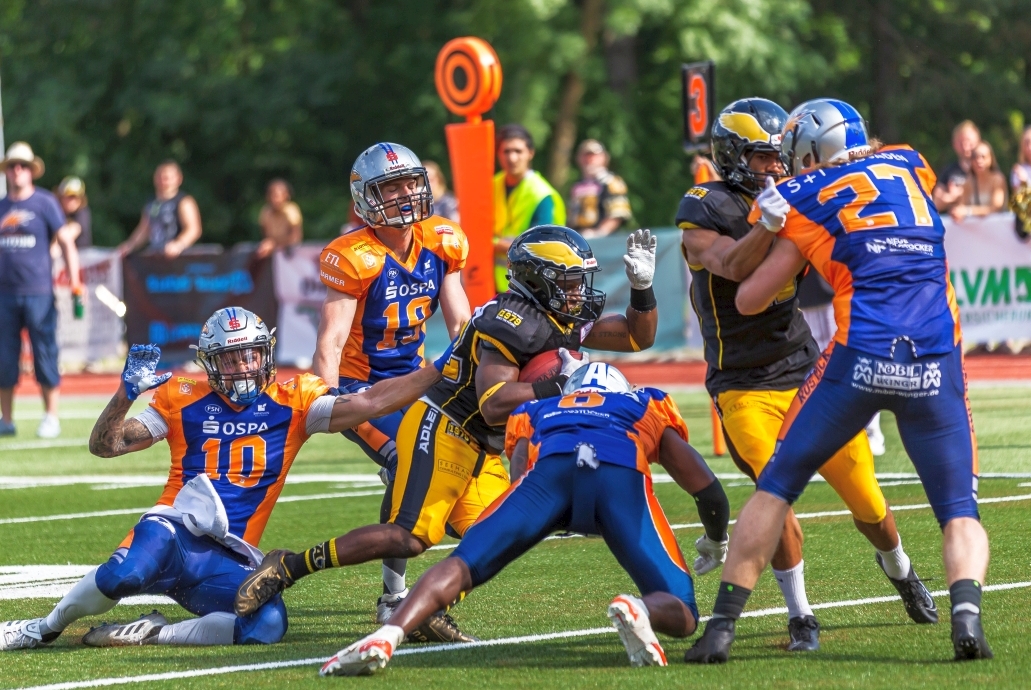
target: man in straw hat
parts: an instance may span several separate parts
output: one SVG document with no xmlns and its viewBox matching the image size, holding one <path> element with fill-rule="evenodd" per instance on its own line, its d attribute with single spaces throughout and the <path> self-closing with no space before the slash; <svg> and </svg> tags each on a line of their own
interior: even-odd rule
<svg viewBox="0 0 1031 690">
<path fill-rule="evenodd" d="M 6 177 L 8 196 L 0 201 L 0 413 L 0 436 L 14 435 L 13 410 L 13 392 L 18 379 L 22 329 L 27 328 L 32 348 L 35 376 L 42 390 L 45 414 L 36 432 L 42 438 L 55 438 L 61 433 L 57 416 L 59 376 L 57 341 L 57 311 L 54 298 L 50 246 L 56 241 L 63 252 L 73 292 L 81 293 L 78 252 L 74 243 L 74 235 L 55 196 L 47 190 L 35 188 L 34 181 L 44 173 L 44 164 L 27 143 L 15 142 L 8 149 L 0 165 Z"/>
</svg>

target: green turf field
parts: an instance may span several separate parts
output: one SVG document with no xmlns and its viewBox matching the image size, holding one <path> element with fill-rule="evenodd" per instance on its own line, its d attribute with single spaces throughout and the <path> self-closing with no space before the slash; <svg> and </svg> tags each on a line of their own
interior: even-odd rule
<svg viewBox="0 0 1031 690">
<path fill-rule="evenodd" d="M 987 592 L 984 601 L 986 629 L 996 660 L 962 665 L 952 663 L 946 598 L 938 598 L 943 620 L 937 627 L 910 624 L 899 601 L 864 603 L 855 601 L 895 594 L 874 562 L 872 550 L 844 515 L 804 519 L 807 586 L 811 603 L 831 605 L 817 612 L 823 627 L 821 652 L 801 657 L 784 652 L 786 615 L 780 612 L 742 620 L 730 665 L 700 668 L 681 663 L 688 641 L 662 639 L 671 664 L 668 668 L 632 669 L 604 611 L 613 595 L 634 589 L 600 539 L 571 538 L 545 542 L 468 598 L 453 613 L 462 628 L 486 640 L 568 632 L 576 634 L 544 640 L 513 641 L 461 650 L 403 645 L 385 672 L 372 679 L 318 679 L 318 663 L 342 647 L 375 629 L 374 602 L 379 593 L 380 564 L 333 570 L 304 580 L 286 594 L 291 627 L 283 643 L 268 647 L 87 649 L 77 642 L 91 621 L 78 621 L 49 649 L 0 654 L 0 689 L 62 683 L 64 687 L 90 687 L 94 680 L 168 674 L 147 687 L 275 687 L 287 683 L 361 684 L 367 686 L 450 688 L 470 686 L 633 687 L 729 687 L 912 688 L 1028 687 L 1031 670 L 1027 633 L 1031 612 L 1031 479 L 984 478 L 980 485 L 980 498 L 1024 497 L 982 505 L 982 515 L 993 545 L 989 585 L 1023 583 L 1022 587 Z M 19 400 L 19 437 L 0 441 L 0 620 L 41 616 L 49 612 L 54 598 L 14 598 L 13 566 L 94 565 L 104 561 L 139 516 L 126 514 L 27 522 L 11 519 L 139 508 L 152 504 L 161 491 L 154 478 L 168 470 L 166 446 L 110 461 L 89 456 L 84 443 L 104 400 L 66 400 L 61 446 L 34 439 L 38 403 Z M 284 497 L 353 494 L 286 502 L 277 507 L 260 546 L 300 548 L 378 519 L 379 488 L 353 478 L 307 477 L 316 480 L 287 485 Z M 1016 387 L 971 390 L 983 473 L 1029 473 L 1031 389 Z M 945 589 L 940 558 L 940 534 L 929 508 L 896 512 L 906 549 L 932 591 Z M 310 441 L 291 470 L 296 475 L 371 475 L 375 467 L 342 438 L 323 436 Z M 677 394 L 697 448 L 711 455 L 711 433 L 707 400 L 702 393 Z M 671 523 L 698 523 L 692 500 L 670 483 L 655 486 Z M 890 414 L 883 421 L 889 452 L 878 460 L 878 473 L 911 473 Z M 800 513 L 842 510 L 842 504 L 824 483 L 813 483 L 796 507 Z M 904 478 L 884 479 L 884 492 L 895 507 L 926 503 L 921 487 Z M 766 574 L 748 605 L 751 611 L 783 605 L 776 583 Z M 700 613 L 709 614 L 720 574 L 714 572 L 695 581 Z M 736 515 L 752 488 L 737 477 L 723 480 Z M 441 548 L 412 561 L 408 582 L 449 552 Z M 122 605 L 107 614 L 106 620 L 129 620 L 155 607 Z M 676 531 L 689 563 L 700 528 L 682 527 Z M 173 622 L 189 615 L 173 603 L 158 606 Z M 729 458 L 711 458 L 713 470 L 734 477 Z M 240 671 L 233 667 L 284 662 L 282 667 Z M 178 674 L 217 668 L 224 672 L 185 678 Z M 89 483 L 67 484 L 72 475 L 87 475 Z"/>
</svg>

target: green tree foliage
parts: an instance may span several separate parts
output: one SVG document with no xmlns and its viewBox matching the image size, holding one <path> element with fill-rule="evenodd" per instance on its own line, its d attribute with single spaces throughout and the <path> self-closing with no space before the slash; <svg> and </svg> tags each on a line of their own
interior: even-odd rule
<svg viewBox="0 0 1031 690">
<path fill-rule="evenodd" d="M 604 141 L 613 155 L 612 168 L 627 179 L 639 223 L 668 225 L 681 194 L 691 181 L 681 143 L 679 65 L 706 58 L 717 61 L 718 103 L 749 95 L 772 97 L 788 107 L 811 96 L 834 95 L 852 101 L 871 118 L 874 132 L 915 145 L 937 164 L 948 160 L 950 128 L 966 116 L 982 125 L 1004 162 L 1013 161 L 1018 133 L 1031 106 L 1031 24 L 1019 0 L 719 0 L 605 0 L 599 34 L 585 35 L 582 0 L 142 0 L 6 0 L 0 4 L 0 55 L 7 142 L 25 138 L 48 162 L 44 185 L 53 186 L 67 173 L 86 178 L 99 243 L 112 244 L 128 234 L 151 191 L 153 166 L 167 157 L 180 161 L 186 174 L 185 190 L 197 196 L 204 219 L 206 241 L 231 242 L 257 238 L 256 218 L 267 179 L 281 175 L 293 182 L 310 237 L 330 237 L 348 219 L 348 170 L 357 153 L 377 140 L 397 141 L 448 167 L 443 127 L 451 118 L 436 97 L 432 76 L 436 51 L 454 36 L 478 35 L 493 43 L 506 75 L 501 99 L 490 116 L 498 122 L 523 121 L 538 139 L 537 168 L 547 170 L 563 94 L 574 71 L 584 88 L 574 114 L 577 140 L 590 136 Z"/>
</svg>

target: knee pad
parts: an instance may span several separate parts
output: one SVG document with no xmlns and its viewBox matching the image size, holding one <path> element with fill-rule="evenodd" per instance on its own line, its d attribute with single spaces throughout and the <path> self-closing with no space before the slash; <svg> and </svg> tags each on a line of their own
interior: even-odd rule
<svg viewBox="0 0 1031 690">
<path fill-rule="evenodd" d="M 133 541 L 128 550 L 119 548 L 109 560 L 98 568 L 95 577 L 96 585 L 103 595 L 111 599 L 118 599 L 143 593 L 146 588 L 156 580 L 160 573 L 163 557 L 175 539 L 175 528 L 163 518 L 150 517 L 140 522 L 134 529 Z"/>
<path fill-rule="evenodd" d="M 234 638 L 234 644 L 273 644 L 279 642 L 284 636 L 288 629 L 288 618 L 286 608 L 281 596 L 278 596 L 247 617 L 237 617 Z"/>
</svg>

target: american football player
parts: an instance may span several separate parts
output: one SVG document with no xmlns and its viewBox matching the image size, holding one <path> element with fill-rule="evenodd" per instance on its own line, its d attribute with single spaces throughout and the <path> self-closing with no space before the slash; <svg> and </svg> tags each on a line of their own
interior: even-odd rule
<svg viewBox="0 0 1031 690">
<path fill-rule="evenodd" d="M 966 391 L 959 313 L 943 247 L 944 227 L 931 199 L 935 175 L 921 155 L 907 146 L 880 147 L 868 137 L 864 119 L 849 103 L 821 98 L 798 106 L 786 120 L 780 147 L 795 177 L 767 187 L 750 215 L 779 236 L 771 251 L 737 289 L 735 303 L 741 314 L 764 314 L 783 287 L 809 262 L 833 288 L 837 330 L 833 340 L 799 390 L 786 415 L 774 455 L 758 477 L 757 490 L 739 515 L 710 623 L 685 659 L 691 663 L 724 662 L 728 658 L 737 620 L 760 574 L 775 552 L 783 519 L 814 473 L 863 428 L 874 412 L 889 408 L 896 416 L 901 436 L 944 534 L 944 563 L 952 604 L 952 638 L 956 660 L 991 658 L 980 619 L 981 590 L 988 563 L 988 540 L 979 520 L 977 501 L 977 449 Z"/>
<path fill-rule="evenodd" d="M 351 169 L 350 188 L 356 214 L 366 223 L 327 244 L 320 257 L 320 274 L 327 291 L 321 314 L 313 366 L 314 373 L 326 381 L 338 381 L 342 392 L 358 392 L 383 379 L 405 375 L 423 366 L 424 325 L 440 305 L 451 339 L 470 317 L 470 305 L 461 283 L 461 272 L 468 254 L 468 240 L 457 223 L 433 214 L 432 196 L 425 167 L 410 149 L 394 143 L 379 143 L 363 151 Z M 389 490 L 397 465 L 396 437 L 404 411 L 399 410 L 342 432 L 382 467 L 381 475 Z M 383 596 L 389 599 L 405 591 L 405 560 L 388 558 L 383 564 Z M 385 497 L 381 519 L 389 517 L 389 499 Z"/>
<path fill-rule="evenodd" d="M 724 179 L 695 186 L 682 198 L 676 223 L 683 231 L 682 247 L 692 273 L 691 299 L 701 322 L 707 364 L 706 386 L 719 412 L 732 458 L 740 470 L 755 481 L 773 454 L 777 438 L 799 386 L 817 361 L 819 350 L 797 305 L 796 290 L 801 274 L 787 278 L 772 303 L 759 313 L 744 316 L 734 305 L 739 283 L 762 261 L 775 237 L 762 222 L 749 223 L 748 214 L 753 200 L 785 173 L 779 148 L 781 131 L 788 114 L 777 104 L 762 98 L 748 98 L 732 102 L 717 116 L 712 135 L 713 158 Z M 936 607 L 903 548 L 893 517 L 874 475 L 874 462 L 865 432 L 851 439 L 819 471 L 852 511 L 855 525 L 875 546 L 875 559 L 902 597 L 908 614 L 917 623 L 937 622 Z M 788 608 L 789 651 L 816 651 L 819 647 L 819 624 L 808 601 L 804 582 L 801 525 L 789 510 L 771 566 Z M 713 553 L 712 566 L 724 559 L 727 545 L 708 543 L 703 536 L 698 550 Z M 711 569 L 697 564 L 699 575 Z"/>
<path fill-rule="evenodd" d="M 277 551 L 270 553 L 260 567 L 240 588 L 237 598 L 237 613 L 248 615 L 302 577 L 322 569 L 366 562 L 373 559 L 414 557 L 440 541 L 448 528 L 460 537 L 511 482 L 501 460 L 505 424 L 512 411 L 526 401 L 558 396 L 568 375 L 579 365 L 567 352 L 563 371 L 550 379 L 531 384 L 518 381 L 520 369 L 538 353 L 559 349 L 579 350 L 582 346 L 630 353 L 650 346 L 654 339 L 658 314 L 652 283 L 657 242 L 648 229 L 629 234 L 624 262 L 631 285 L 630 305 L 624 314 L 602 314 L 606 295 L 592 285 L 599 266 L 588 243 L 577 232 L 562 226 L 537 226 L 519 236 L 509 250 L 510 289 L 478 309 L 453 343 L 453 352 L 443 369 L 444 379 L 406 412 L 397 436 L 398 464 L 388 524 L 366 526 L 301 552 Z M 417 639 L 469 640 L 446 614 L 433 616 L 414 634 Z M 377 621 L 384 623 L 406 592 L 379 603 Z"/>
<path fill-rule="evenodd" d="M 441 377 L 434 366 L 379 383 L 361 393 L 335 396 L 324 381 L 307 373 L 283 383 L 275 382 L 275 338 L 263 321 L 252 312 L 241 308 L 218 309 L 205 323 L 197 347 L 198 358 L 208 374 L 207 382 L 155 373 L 161 350 L 153 345 L 131 347 L 119 388 L 94 426 L 89 443 L 92 454 L 110 458 L 145 449 L 164 439 L 170 445 L 172 465 L 165 488 L 155 507 L 145 514 L 108 561 L 82 578 L 46 618 L 0 623 L 0 651 L 50 645 L 74 620 L 107 612 L 126 596 L 165 593 L 197 617 L 170 625 L 157 611 L 129 624 L 106 624 L 92 629 L 82 640 L 88 646 L 262 644 L 279 642 L 287 630 L 287 611 L 280 597 L 274 598 L 247 616 L 235 616 L 232 603 L 237 587 L 262 559 L 258 544 L 299 448 L 314 433 L 335 433 L 409 404 Z M 128 421 L 125 416 L 140 393 L 156 388 L 150 407 Z"/>
<path fill-rule="evenodd" d="M 385 667 L 394 650 L 424 617 L 441 608 L 450 606 L 558 529 L 601 535 L 619 563 L 632 578 L 642 597 L 620 593 L 608 605 L 608 615 L 624 644 L 632 666 L 666 665 L 666 655 L 654 631 L 681 638 L 694 633 L 698 618 L 692 580 L 674 534 L 652 490 L 650 463 L 661 462 L 681 487 L 695 495 L 714 489 L 724 498 L 718 517 L 699 505 L 699 514 L 708 531 L 720 539 L 729 521 L 729 508 L 719 483 L 700 456 L 687 442 L 688 430 L 673 400 L 655 388 L 633 389 L 615 366 L 590 362 L 576 370 L 563 387 L 563 396 L 525 402 L 508 420 L 505 444 L 517 482 L 480 517 L 451 556 L 428 570 L 384 627 L 335 654 L 322 666 L 321 675 L 366 675 Z"/>
</svg>

